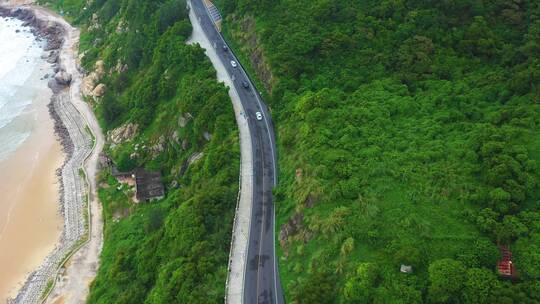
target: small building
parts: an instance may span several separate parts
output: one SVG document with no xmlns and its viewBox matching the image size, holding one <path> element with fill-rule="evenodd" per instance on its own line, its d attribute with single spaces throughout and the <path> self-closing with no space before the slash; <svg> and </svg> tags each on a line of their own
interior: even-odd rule
<svg viewBox="0 0 540 304">
<path fill-rule="evenodd" d="M 135 169 L 135 175 L 136 199 L 140 202 L 147 202 L 161 199 L 165 197 L 165 191 L 164 186 L 161 179 L 162 177 L 160 172 L 150 172 L 143 169 Z"/>
<path fill-rule="evenodd" d="M 111 167 L 111 174 L 118 179 L 129 178 L 134 178 L 134 171 L 130 171 L 122 172 L 124 171 L 119 171 L 117 167 L 113 164 Z"/>
<path fill-rule="evenodd" d="M 117 167 L 113 164 L 111 167 L 111 173 L 120 183 L 127 184 L 130 186 L 135 186 L 135 176 L 134 171 L 129 171 L 125 172 L 119 171 Z"/>
<path fill-rule="evenodd" d="M 509 278 L 516 278 L 517 276 L 514 265 L 512 261 L 512 254 L 508 247 L 506 246 L 501 246 L 499 247 L 501 254 L 502 259 L 497 262 L 497 268 L 499 276 Z"/>
<path fill-rule="evenodd" d="M 110 158 L 104 156 L 102 159 L 103 163 L 109 165 L 111 169 L 111 173 L 121 184 L 127 184 L 132 187 L 135 186 L 135 202 L 147 202 L 161 199 L 165 197 L 165 189 L 162 180 L 161 172 L 157 171 L 153 172 L 147 171 L 142 168 L 138 168 L 131 171 L 120 171 Z"/>
<path fill-rule="evenodd" d="M 413 269 L 411 265 L 404 265 L 402 264 L 400 268 L 400 272 L 403 273 L 405 273 L 409 274 L 413 272 Z"/>
</svg>

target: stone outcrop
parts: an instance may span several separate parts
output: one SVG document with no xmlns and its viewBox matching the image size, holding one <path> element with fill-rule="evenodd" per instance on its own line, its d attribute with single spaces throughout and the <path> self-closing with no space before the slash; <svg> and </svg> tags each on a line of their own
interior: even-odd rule
<svg viewBox="0 0 540 304">
<path fill-rule="evenodd" d="M 129 29 L 127 23 L 124 19 L 121 19 L 118 23 L 116 28 L 115 31 L 118 35 L 119 34 L 123 33 L 128 32 Z"/>
<path fill-rule="evenodd" d="M 106 92 L 106 86 L 103 84 L 98 84 L 91 93 L 94 98 L 100 98 L 104 96 Z"/>
<path fill-rule="evenodd" d="M 116 65 L 111 71 L 111 72 L 115 72 L 122 73 L 126 72 L 128 69 L 128 65 L 123 63 L 122 62 L 119 58 Z"/>
<path fill-rule="evenodd" d="M 95 71 L 97 74 L 98 78 L 102 78 L 105 73 L 105 65 L 103 60 L 97 60 L 95 64 Z"/>
<path fill-rule="evenodd" d="M 133 139 L 137 134 L 139 128 L 137 124 L 132 123 L 128 123 L 128 124 L 123 125 L 113 130 L 108 133 L 108 139 L 111 143 L 115 144 L 119 144 L 126 141 Z"/>
<path fill-rule="evenodd" d="M 154 157 L 165 150 L 166 146 L 166 141 L 165 136 L 160 136 L 156 144 L 151 147 L 150 150 L 151 150 Z"/>
<path fill-rule="evenodd" d="M 281 230 L 280 228 L 279 240 L 281 247 L 285 249 L 286 247 L 287 241 L 289 237 L 297 233 L 301 228 L 302 227 L 303 215 L 302 213 L 295 213 L 291 219 L 286 223 L 282 225 Z"/>
<path fill-rule="evenodd" d="M 82 92 L 84 96 L 91 96 L 95 86 L 95 83 L 98 81 L 92 76 L 92 72 L 90 75 L 83 78 L 82 85 Z"/>
<path fill-rule="evenodd" d="M 90 26 L 88 27 L 88 31 L 91 31 L 99 29 L 101 26 L 99 22 L 99 18 L 97 14 L 94 13 L 92 16 L 91 23 L 90 21 Z"/>
<path fill-rule="evenodd" d="M 90 96 L 94 98 L 94 99 L 98 98 L 102 96 L 97 96 L 93 94 L 96 90 L 98 83 L 105 74 L 105 65 L 103 60 L 98 60 L 94 66 L 94 70 L 87 76 L 83 78 L 82 90 L 83 96 Z M 101 89 L 96 92 L 99 93 Z"/>
<path fill-rule="evenodd" d="M 179 127 L 184 128 L 193 117 L 190 113 L 186 113 L 184 114 L 180 114 L 179 118 L 178 119 L 178 123 Z"/>
</svg>

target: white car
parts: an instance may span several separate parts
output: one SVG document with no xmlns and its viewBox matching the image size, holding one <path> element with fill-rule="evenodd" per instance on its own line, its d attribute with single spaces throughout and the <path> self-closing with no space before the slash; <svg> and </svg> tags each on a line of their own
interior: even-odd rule
<svg viewBox="0 0 540 304">
<path fill-rule="evenodd" d="M 234 69 L 235 68 L 239 65 L 233 60 L 231 61 L 231 65 Z"/>
<path fill-rule="evenodd" d="M 258 121 L 262 120 L 263 116 L 262 116 L 261 112 L 256 112 L 256 116 L 257 120 L 260 120 Z"/>
</svg>

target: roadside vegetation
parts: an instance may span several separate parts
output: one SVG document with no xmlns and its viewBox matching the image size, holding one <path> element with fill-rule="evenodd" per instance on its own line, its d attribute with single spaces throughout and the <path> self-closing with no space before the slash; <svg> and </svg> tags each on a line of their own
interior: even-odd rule
<svg viewBox="0 0 540 304">
<path fill-rule="evenodd" d="M 104 209 L 105 239 L 98 276 L 92 284 L 88 303 L 219 303 L 223 302 L 233 218 L 238 189 L 239 155 L 238 136 L 232 107 L 225 86 L 216 82 L 216 72 L 200 47 L 184 44 L 192 31 L 184 0 L 98 0 L 90 2 L 79 0 L 51 0 L 42 2 L 70 17 L 82 30 L 80 47 L 83 67 L 89 72 L 93 71 L 97 61 L 103 60 L 105 72 L 100 81 L 107 89 L 104 96 L 97 98 L 93 105 L 105 134 L 129 124 L 138 126 L 132 136 L 108 145 L 106 151 L 121 170 L 127 171 L 137 167 L 161 171 L 166 189 L 166 198 L 156 202 L 135 204 L 132 200 L 134 189 L 119 183 L 108 168 L 101 172 L 99 180 L 99 197 Z M 201 159 L 194 161 L 189 157 L 203 152 Z"/>
<path fill-rule="evenodd" d="M 538 303 L 540 299 L 540 197 L 538 179 L 540 156 L 540 4 L 536 1 L 426 1 L 258 0 L 216 0 L 224 18 L 224 34 L 255 73 L 270 105 L 277 129 L 279 148 L 280 182 L 276 192 L 279 263 L 281 280 L 289 303 Z M 509 245 L 519 279 L 512 281 L 499 278 L 496 269 L 500 245 Z M 401 265 L 413 266 L 410 274 L 400 272 Z"/>
</svg>

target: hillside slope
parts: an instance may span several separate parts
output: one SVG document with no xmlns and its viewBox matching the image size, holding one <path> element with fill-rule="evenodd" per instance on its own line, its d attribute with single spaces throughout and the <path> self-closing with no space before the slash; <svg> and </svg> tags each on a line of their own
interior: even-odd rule
<svg viewBox="0 0 540 304">
<path fill-rule="evenodd" d="M 216 81 L 216 73 L 200 46 L 185 45 L 192 29 L 188 18 L 185 1 L 113 0 L 84 1 L 80 0 L 51 0 L 42 2 L 63 13 L 82 29 L 80 49 L 83 67 L 89 72 L 85 84 L 90 87 L 85 89 L 108 136 L 106 151 L 121 170 L 127 171 L 137 167 L 161 171 L 166 189 L 166 197 L 156 202 L 135 204 L 132 199 L 134 189 L 118 182 L 112 175 L 110 168 L 103 170 L 100 179 L 99 197 L 104 207 L 105 239 L 98 276 L 92 284 L 88 303 L 218 303 L 223 301 L 232 225 L 238 190 L 239 154 L 237 129 L 227 89 Z"/>
<path fill-rule="evenodd" d="M 260 90 L 265 90 L 278 131 L 280 174 L 280 185 L 276 192 L 281 278 L 289 303 L 536 303 L 540 300 L 540 207 L 538 185 L 538 166 L 540 159 L 540 73 L 540 4 L 536 1 L 419 1 L 280 0 L 276 1 L 217 0 L 224 17 L 224 32 L 258 80 Z M 520 280 L 515 282 L 499 279 L 495 271 L 499 245 L 509 245 Z M 401 264 L 412 266 L 413 274 L 400 273 Z"/>
</svg>

